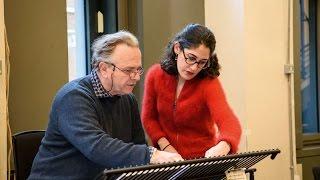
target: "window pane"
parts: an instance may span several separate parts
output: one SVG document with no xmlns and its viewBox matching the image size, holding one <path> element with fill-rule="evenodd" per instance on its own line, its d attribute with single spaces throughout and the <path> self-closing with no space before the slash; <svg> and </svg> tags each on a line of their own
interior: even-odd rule
<svg viewBox="0 0 320 180">
<path fill-rule="evenodd" d="M 319 133 L 318 124 L 319 120 L 318 119 L 318 115 L 317 82 L 317 69 L 316 46 L 316 40 L 315 36 L 316 30 L 312 22 L 315 17 L 314 13 L 310 13 L 309 8 L 309 4 L 302 0 L 301 3 L 301 52 L 300 50 L 301 56 L 301 65 L 300 63 L 301 71 L 301 86 L 302 108 L 302 113 L 303 133 Z"/>
<path fill-rule="evenodd" d="M 68 31 L 67 29 L 68 35 L 68 61 L 69 75 L 69 79 L 70 81 L 74 79 L 85 75 L 86 73 L 86 62 L 85 58 L 86 58 L 85 52 L 86 53 L 85 49 L 84 16 L 84 0 L 66 0 L 67 4 L 67 19 L 68 27 L 67 25 Z"/>
</svg>

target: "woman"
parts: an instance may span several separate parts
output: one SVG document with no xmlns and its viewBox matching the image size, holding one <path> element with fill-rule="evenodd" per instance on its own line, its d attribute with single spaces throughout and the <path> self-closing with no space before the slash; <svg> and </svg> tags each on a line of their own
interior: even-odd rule
<svg viewBox="0 0 320 180">
<path fill-rule="evenodd" d="M 189 24 L 171 40 L 167 46 L 164 56 L 160 63 L 152 66 L 147 73 L 145 81 L 145 88 L 142 109 L 142 121 L 145 129 L 152 141 L 154 145 L 162 150 L 172 152 L 177 152 L 185 159 L 217 156 L 237 152 L 241 134 L 241 127 L 239 122 L 227 103 L 221 84 L 218 78 L 219 74 L 219 66 L 216 54 L 214 53 L 216 42 L 214 35 L 208 28 L 198 24 Z"/>
</svg>

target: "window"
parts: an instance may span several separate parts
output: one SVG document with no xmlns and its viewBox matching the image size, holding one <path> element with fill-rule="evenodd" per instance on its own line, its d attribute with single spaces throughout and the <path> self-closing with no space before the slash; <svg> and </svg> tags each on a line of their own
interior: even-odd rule
<svg viewBox="0 0 320 180">
<path fill-rule="evenodd" d="M 86 48 L 86 71 L 88 74 L 91 70 L 91 62 L 90 64 L 91 53 L 90 48 L 93 41 L 95 39 L 103 34 L 116 32 L 118 29 L 118 1 L 116 0 L 84 0 L 85 6 L 85 24 L 86 24 L 85 28 Z"/>
<path fill-rule="evenodd" d="M 109 0 L 105 1 L 97 0 L 66 0 L 67 5 L 67 9 L 68 37 L 68 60 L 69 76 L 69 80 L 84 76 L 86 74 L 90 73 L 91 69 L 91 52 L 90 48 L 92 43 L 94 39 L 103 34 L 116 32 L 118 29 L 118 4 L 117 0 Z"/>
<path fill-rule="evenodd" d="M 319 64 L 320 57 L 317 48 L 320 44 L 320 39 L 318 38 L 319 30 L 318 23 L 319 15 L 317 9 L 320 9 L 318 0 L 301 0 L 295 2 L 294 7 L 296 15 L 293 27 L 294 35 L 294 55 L 295 71 L 298 72 L 294 74 L 295 82 L 295 109 L 296 131 L 296 148 L 297 162 L 302 164 L 303 176 L 304 179 L 313 179 L 312 171 L 312 167 L 320 163 L 320 126 L 319 122 L 320 104 L 320 82 L 319 84 L 320 76 L 320 68 Z"/>
<path fill-rule="evenodd" d="M 305 0 L 301 0 L 301 11 L 300 44 L 300 56 L 301 62 L 300 66 L 301 72 L 300 71 L 301 81 L 301 101 L 302 123 L 302 130 L 304 134 L 312 134 L 320 132 L 319 117 L 319 82 L 318 68 L 317 47 L 316 16 L 317 18 L 316 9 L 316 0 L 310 0 L 309 2 Z"/>
<path fill-rule="evenodd" d="M 68 44 L 68 61 L 69 77 L 69 81 L 85 75 L 86 73 L 86 59 L 85 42 L 84 29 L 85 31 L 84 20 L 84 0 L 66 0 L 67 6 L 67 22 Z"/>
</svg>

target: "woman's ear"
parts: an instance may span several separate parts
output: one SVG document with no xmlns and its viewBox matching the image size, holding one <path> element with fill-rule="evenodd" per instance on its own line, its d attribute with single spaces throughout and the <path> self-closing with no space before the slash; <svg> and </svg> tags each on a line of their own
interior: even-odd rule
<svg viewBox="0 0 320 180">
<path fill-rule="evenodd" d="M 173 46 L 173 47 L 175 54 L 179 54 L 180 52 L 180 46 L 179 42 L 175 42 Z"/>
</svg>

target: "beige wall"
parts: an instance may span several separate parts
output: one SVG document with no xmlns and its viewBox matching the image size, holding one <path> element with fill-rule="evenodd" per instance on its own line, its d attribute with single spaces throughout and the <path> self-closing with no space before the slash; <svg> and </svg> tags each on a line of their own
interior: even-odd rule
<svg viewBox="0 0 320 180">
<path fill-rule="evenodd" d="M 190 0 L 151 0 L 137 0 L 138 8 L 138 13 L 137 28 L 139 32 L 138 36 L 141 43 L 143 63 L 143 65 L 146 70 L 153 64 L 158 63 L 163 52 L 167 44 L 172 37 L 187 24 L 192 23 L 197 23 L 204 24 L 204 0 L 196 0 L 198 1 Z M 139 93 L 135 94 L 141 94 L 138 97 L 140 102 L 142 100 L 143 80 L 141 80 L 140 83 Z"/>
<path fill-rule="evenodd" d="M 10 87 L 9 108 L 10 120 L 13 133 L 26 130 L 41 129 L 45 129 L 47 125 L 49 112 L 52 99 L 59 88 L 68 81 L 67 35 L 66 8 L 66 1 L 36 0 L 31 1 L 9 0 L 4 0 L 5 4 L 5 17 L 8 35 L 9 44 L 11 51 L 11 64 Z"/>
<path fill-rule="evenodd" d="M 197 23 L 204 24 L 204 15 L 203 11 L 204 7 L 204 0 L 199 0 L 195 2 L 194 0 L 174 0 L 176 1 L 168 0 L 143 0 L 142 8 L 143 12 L 142 16 L 143 22 L 142 27 L 143 34 L 144 66 L 147 69 L 151 65 L 159 61 L 165 47 L 174 34 L 183 28 L 186 24 L 191 23 Z"/>
<path fill-rule="evenodd" d="M 6 86 L 5 79 L 6 77 L 4 73 L 5 61 L 4 30 L 4 9 L 3 0 L 0 0 L 0 61 L 1 65 L 0 66 L 0 71 L 3 73 L 0 73 L 0 179 L 5 179 L 7 178 L 6 174 L 7 170 L 7 138 L 6 119 L 7 115 L 6 110 L 7 105 L 6 100 Z"/>
<path fill-rule="evenodd" d="M 232 108 L 241 121 L 243 128 L 246 128 L 246 117 L 245 119 L 246 106 L 240 104 L 245 101 L 245 97 L 246 81 L 244 72 L 246 67 L 246 62 L 244 62 L 244 48 L 243 44 L 244 40 L 244 36 L 243 1 L 239 0 L 226 0 L 226 1 L 217 3 L 217 1 L 205 1 L 205 7 L 206 25 L 212 30 L 216 37 L 217 43 L 216 51 L 221 67 L 221 74 L 219 78 L 221 79 L 229 102 Z M 242 138 L 240 149 L 245 152 L 246 149 L 246 137 L 244 131 Z"/>
<path fill-rule="evenodd" d="M 288 0 L 270 0 L 260 1 L 238 0 L 205 0 L 205 13 L 206 25 L 213 29 L 217 38 L 218 44 L 218 53 L 222 67 L 222 80 L 228 97 L 237 114 L 240 118 L 244 129 L 241 150 L 246 151 L 275 148 L 280 148 L 281 154 L 274 160 L 266 159 L 257 165 L 256 179 L 291 179 L 290 172 L 290 157 L 293 149 L 290 148 L 291 136 L 289 129 L 290 125 L 289 83 L 284 71 L 284 64 L 286 64 L 289 58 L 288 51 L 289 46 L 288 41 L 288 9 Z"/>
</svg>

